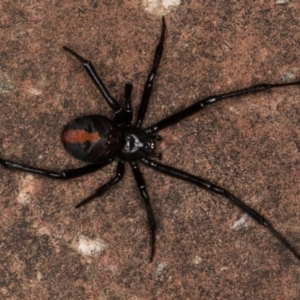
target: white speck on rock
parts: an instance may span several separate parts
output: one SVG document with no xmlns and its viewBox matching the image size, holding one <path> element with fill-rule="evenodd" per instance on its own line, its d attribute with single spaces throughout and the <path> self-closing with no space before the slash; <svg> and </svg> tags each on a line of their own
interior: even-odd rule
<svg viewBox="0 0 300 300">
<path fill-rule="evenodd" d="M 37 280 L 40 282 L 43 278 L 43 277 L 42 273 L 38 271 L 37 274 Z"/>
<path fill-rule="evenodd" d="M 21 182 L 21 188 L 17 197 L 17 201 L 23 205 L 27 205 L 31 200 L 35 191 L 34 175 L 29 174 L 25 176 Z"/>
<path fill-rule="evenodd" d="M 156 270 L 156 276 L 159 277 L 161 276 L 166 266 L 163 262 L 160 262 L 157 267 Z"/>
<path fill-rule="evenodd" d="M 248 214 L 243 214 L 241 218 L 233 223 L 231 227 L 233 229 L 238 230 L 242 227 L 248 227 L 250 223 L 250 221 L 247 221 L 248 217 L 249 217 Z"/>
<path fill-rule="evenodd" d="M 288 3 L 291 1 L 289 0 L 276 0 L 276 4 L 283 4 Z"/>
<path fill-rule="evenodd" d="M 0 71 L 0 94 L 5 94 L 10 93 L 11 89 L 12 91 L 14 87 L 14 84 L 10 77 L 7 74 Z"/>
<path fill-rule="evenodd" d="M 92 239 L 88 237 L 81 234 L 79 234 L 73 239 L 72 244 L 73 249 L 74 249 L 81 254 L 85 256 L 95 256 L 104 253 L 108 246 L 102 239 L 98 238 Z"/>
<path fill-rule="evenodd" d="M 27 91 L 31 94 L 36 95 L 41 95 L 42 94 L 42 90 L 32 87 Z"/>
<path fill-rule="evenodd" d="M 143 0 L 143 5 L 145 6 L 145 10 L 149 13 L 154 15 L 161 16 L 165 15 L 173 11 L 181 4 L 181 0 Z"/>
<path fill-rule="evenodd" d="M 196 255 L 192 261 L 193 264 L 197 265 L 201 263 L 202 262 L 202 258 L 198 255 Z"/>
<path fill-rule="evenodd" d="M 287 72 L 286 70 L 282 76 L 281 76 L 284 81 L 287 82 L 294 79 L 295 76 L 294 75 L 292 71 L 291 70 L 287 70 Z"/>
</svg>

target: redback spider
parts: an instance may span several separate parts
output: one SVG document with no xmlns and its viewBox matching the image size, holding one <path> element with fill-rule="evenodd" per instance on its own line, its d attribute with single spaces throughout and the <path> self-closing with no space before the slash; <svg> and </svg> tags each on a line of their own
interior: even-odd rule
<svg viewBox="0 0 300 300">
<path fill-rule="evenodd" d="M 139 169 L 138 163 L 142 163 L 159 172 L 196 185 L 226 198 L 259 223 L 265 227 L 282 243 L 293 253 L 300 262 L 300 255 L 295 249 L 271 224 L 267 219 L 223 188 L 199 177 L 151 159 L 149 157 L 155 157 L 161 159 L 161 154 L 155 151 L 156 143 L 161 138 L 155 133 L 167 127 L 177 123 L 210 105 L 226 99 L 288 86 L 300 85 L 300 81 L 290 83 L 268 84 L 262 84 L 224 94 L 212 96 L 196 102 L 190 106 L 161 120 L 146 128 L 142 128 L 143 122 L 151 95 L 156 74 L 163 51 L 163 46 L 166 26 L 164 17 L 162 20 L 162 30 L 159 42 L 157 46 L 152 67 L 145 83 L 136 121 L 132 124 L 133 113 L 131 103 L 132 84 L 126 84 L 124 97 L 125 103 L 125 108 L 121 107 L 117 101 L 112 97 L 94 68 L 92 63 L 67 47 L 62 47 L 81 62 L 85 70 L 115 114 L 115 118 L 111 120 L 103 116 L 95 115 L 82 116 L 68 123 L 62 131 L 61 138 L 66 151 L 76 158 L 90 164 L 80 168 L 55 171 L 33 167 L 0 158 L 0 162 L 3 167 L 49 177 L 53 179 L 59 179 L 66 180 L 86 175 L 101 169 L 118 158 L 116 173 L 113 178 L 101 186 L 92 194 L 78 204 L 76 208 L 86 204 L 95 198 L 102 195 L 123 178 L 125 162 L 129 163 L 146 209 L 151 238 L 151 248 L 150 261 L 153 260 L 155 248 L 155 237 L 156 225 L 143 176 Z"/>
</svg>

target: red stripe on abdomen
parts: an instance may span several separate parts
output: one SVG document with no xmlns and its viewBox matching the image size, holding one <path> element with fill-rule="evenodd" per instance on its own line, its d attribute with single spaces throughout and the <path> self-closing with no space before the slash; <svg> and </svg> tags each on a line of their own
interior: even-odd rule
<svg viewBox="0 0 300 300">
<path fill-rule="evenodd" d="M 78 130 L 67 130 L 63 132 L 62 137 L 62 141 L 66 143 L 83 143 L 87 141 L 93 142 L 93 143 L 97 142 L 100 138 L 99 133 L 97 132 L 92 132 L 90 133 L 84 130 Z"/>
</svg>

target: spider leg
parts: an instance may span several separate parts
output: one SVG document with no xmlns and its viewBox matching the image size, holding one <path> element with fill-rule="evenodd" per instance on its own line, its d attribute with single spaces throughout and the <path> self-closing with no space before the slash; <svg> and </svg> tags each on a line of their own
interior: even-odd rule
<svg viewBox="0 0 300 300">
<path fill-rule="evenodd" d="M 90 164 L 83 167 L 78 168 L 74 169 L 67 169 L 60 171 L 54 171 L 40 168 L 32 167 L 27 165 L 14 162 L 15 161 L 5 160 L 0 158 L 0 163 L 3 167 L 8 169 L 12 169 L 25 172 L 44 176 L 49 177 L 53 179 L 59 179 L 66 180 L 86 175 L 90 173 L 92 173 L 102 168 L 108 164 L 114 160 L 112 159 L 105 161 L 98 164 Z"/>
<path fill-rule="evenodd" d="M 125 166 L 124 161 L 120 160 L 117 165 L 116 175 L 106 183 L 98 188 L 93 194 L 85 199 L 75 206 L 75 208 L 78 208 L 88 203 L 94 199 L 94 198 L 99 197 L 102 195 L 114 185 L 120 181 L 123 177 L 124 176 Z"/>
<path fill-rule="evenodd" d="M 159 66 L 159 63 L 161 59 L 163 51 L 163 45 L 165 33 L 166 26 L 164 17 L 162 17 L 162 30 L 160 40 L 157 46 L 151 71 L 150 72 L 145 83 L 142 97 L 141 102 L 139 108 L 136 124 L 137 127 L 141 127 L 144 118 L 146 113 L 150 97 L 152 92 L 154 79 L 155 79 L 157 70 Z"/>
<path fill-rule="evenodd" d="M 135 179 L 146 208 L 146 209 L 148 220 L 151 236 L 151 249 L 150 262 L 154 261 L 153 260 L 154 255 L 155 251 L 155 236 L 156 226 L 154 217 L 146 188 L 144 179 L 142 174 L 140 171 L 136 162 L 130 162 L 130 164 L 132 168 L 133 174 Z"/>
<path fill-rule="evenodd" d="M 123 114 L 123 110 L 117 102 L 110 94 L 99 76 L 96 71 L 92 63 L 81 56 L 69 48 L 64 46 L 63 49 L 71 54 L 76 58 L 82 63 L 85 70 L 96 86 L 108 104 L 114 112 L 117 117 L 122 115 Z"/>
<path fill-rule="evenodd" d="M 151 160 L 147 158 L 143 158 L 142 162 L 152 168 L 160 172 L 173 177 L 192 183 L 200 187 L 218 194 L 223 196 L 229 200 L 234 204 L 240 208 L 253 218 L 253 219 L 273 233 L 274 236 L 290 250 L 300 262 L 300 255 L 292 245 L 276 230 L 274 228 L 271 223 L 267 220 L 261 215 L 223 188 L 219 187 L 208 181 L 196 176 L 180 170 L 173 167 L 167 166 L 157 162 Z"/>
<path fill-rule="evenodd" d="M 188 117 L 194 114 L 203 109 L 209 105 L 216 103 L 225 99 L 243 95 L 261 92 L 272 89 L 277 88 L 288 86 L 296 85 L 300 85 L 300 81 L 295 82 L 278 84 L 264 84 L 258 85 L 244 89 L 222 94 L 220 95 L 211 96 L 202 100 L 200 100 L 188 107 L 182 110 L 167 117 L 153 125 L 147 128 L 146 131 L 148 134 L 152 134 L 169 126 L 175 124 Z"/>
<path fill-rule="evenodd" d="M 125 87 L 124 95 L 125 101 L 125 108 L 124 121 L 125 125 L 131 125 L 132 120 L 133 116 L 133 113 L 131 101 L 131 95 L 133 87 L 132 84 L 126 84 Z"/>
</svg>

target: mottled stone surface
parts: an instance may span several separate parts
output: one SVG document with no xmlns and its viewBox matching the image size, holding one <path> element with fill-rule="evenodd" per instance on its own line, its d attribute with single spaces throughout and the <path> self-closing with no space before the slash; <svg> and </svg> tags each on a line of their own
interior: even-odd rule
<svg viewBox="0 0 300 300">
<path fill-rule="evenodd" d="M 159 174 L 142 166 L 157 223 L 157 246 L 154 262 L 149 264 L 149 238 L 144 208 L 129 168 L 123 181 L 101 198 L 77 210 L 73 207 L 115 173 L 115 163 L 95 174 L 65 182 L 0 169 L 0 299 L 127 299 L 300 299 L 300 262 L 268 232 L 223 198 L 193 186 Z M 125 82 L 134 83 L 133 104 L 136 111 L 160 32 L 161 19 L 147 14 L 139 1 L 23 1 L 1 0 L 0 6 L 0 156 L 6 158 L 49 169 L 75 168 L 83 164 L 68 156 L 60 142 L 60 133 L 64 125 L 73 118 L 84 114 L 99 113 L 111 116 L 110 110 L 76 60 L 62 50 L 62 46 L 68 46 L 92 61 L 113 95 L 121 100 Z M 196 174 L 226 188 L 268 218 L 300 252 L 300 176 L 299 135 L 300 87 L 292 87 L 230 100 L 212 106 L 175 126 L 162 131 L 163 140 L 158 147 L 163 153 L 163 162 Z M 241 3 L 234 1 L 184 1 L 178 10 L 166 16 L 167 34 L 164 54 L 144 125 L 148 125 L 204 97 L 262 83 L 286 82 L 300 79 L 300 5 L 295 1 L 260 1 Z M 105 247 L 92 256 L 85 256 L 74 244 L 81 235 L 92 241 L 103 241 Z"/>
</svg>

